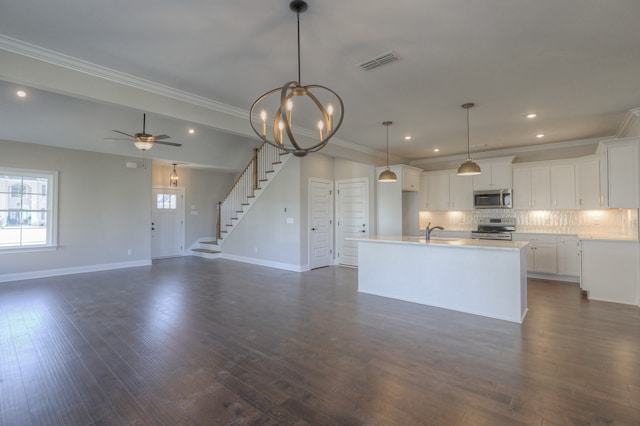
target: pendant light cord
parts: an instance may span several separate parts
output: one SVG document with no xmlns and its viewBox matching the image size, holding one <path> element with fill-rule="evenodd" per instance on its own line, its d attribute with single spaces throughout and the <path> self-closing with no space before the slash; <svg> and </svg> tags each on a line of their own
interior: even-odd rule
<svg viewBox="0 0 640 426">
<path fill-rule="evenodd" d="M 300 31 L 300 12 L 297 12 L 297 32 L 298 54 L 298 82 L 301 86 L 301 52 Z"/>
<path fill-rule="evenodd" d="M 468 152 L 467 159 L 470 159 L 470 133 L 469 114 L 469 108 L 466 108 L 467 116 L 467 128 L 468 146 Z"/>
<path fill-rule="evenodd" d="M 389 169 L 389 137 L 388 135 L 389 131 L 389 127 L 387 124 L 386 129 L 386 157 L 387 169 Z"/>
</svg>

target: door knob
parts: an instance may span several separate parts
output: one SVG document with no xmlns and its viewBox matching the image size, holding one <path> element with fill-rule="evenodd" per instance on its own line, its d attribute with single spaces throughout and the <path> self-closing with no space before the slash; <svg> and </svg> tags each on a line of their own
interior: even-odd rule
<svg viewBox="0 0 640 426">
<path fill-rule="evenodd" d="M 311 228 L 312 231 L 315 231 L 317 229 L 315 228 Z"/>
<path fill-rule="evenodd" d="M 364 230 L 360 231 L 363 233 L 366 233 L 366 231 Z"/>
</svg>

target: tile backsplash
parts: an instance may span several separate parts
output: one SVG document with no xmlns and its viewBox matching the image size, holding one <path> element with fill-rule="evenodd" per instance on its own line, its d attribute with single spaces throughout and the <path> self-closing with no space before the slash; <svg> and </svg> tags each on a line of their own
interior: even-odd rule
<svg viewBox="0 0 640 426">
<path fill-rule="evenodd" d="M 638 209 L 568 210 L 531 211 L 527 210 L 491 209 L 485 210 L 463 211 L 420 211 L 420 230 L 415 230 L 419 234 L 430 221 L 433 226 L 438 225 L 450 230 L 472 231 L 476 229 L 478 218 L 483 217 L 493 217 L 500 218 L 515 217 L 517 232 L 602 235 L 613 235 L 632 238 L 638 238 Z"/>
</svg>

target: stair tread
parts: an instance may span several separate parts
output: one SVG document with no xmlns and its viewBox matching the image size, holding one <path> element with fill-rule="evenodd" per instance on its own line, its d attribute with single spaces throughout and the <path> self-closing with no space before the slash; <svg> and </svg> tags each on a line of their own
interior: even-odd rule
<svg viewBox="0 0 640 426">
<path fill-rule="evenodd" d="M 217 245 L 217 241 L 200 241 L 201 244 L 204 244 Z"/>
<path fill-rule="evenodd" d="M 204 253 L 215 254 L 221 253 L 220 251 L 216 250 L 205 249 L 201 249 L 197 248 L 199 249 L 193 249 L 192 251 Z"/>
</svg>

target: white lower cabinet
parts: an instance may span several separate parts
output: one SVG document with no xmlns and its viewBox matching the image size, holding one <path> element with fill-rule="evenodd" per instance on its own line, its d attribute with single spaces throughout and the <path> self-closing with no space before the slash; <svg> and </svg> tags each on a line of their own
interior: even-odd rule
<svg viewBox="0 0 640 426">
<path fill-rule="evenodd" d="M 513 239 L 517 241 L 528 241 L 527 252 L 527 271 L 530 272 L 546 274 L 558 274 L 557 244 L 555 235 L 533 234 L 514 234 Z"/>
<path fill-rule="evenodd" d="M 582 239 L 581 286 L 582 290 L 586 291 L 590 299 L 634 305 L 640 305 L 640 250 L 638 241 L 607 241 Z"/>
<path fill-rule="evenodd" d="M 561 236 L 557 236 L 557 272 L 559 275 L 574 276 L 580 276 L 580 262 L 581 248 L 579 239 L 575 236 L 568 236 L 565 235 Z"/>
</svg>

